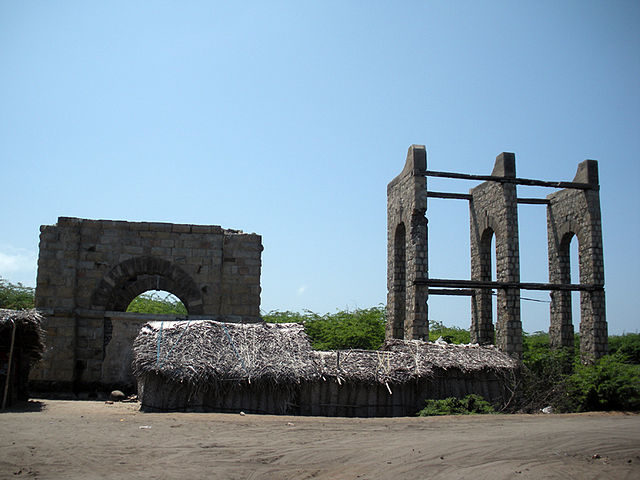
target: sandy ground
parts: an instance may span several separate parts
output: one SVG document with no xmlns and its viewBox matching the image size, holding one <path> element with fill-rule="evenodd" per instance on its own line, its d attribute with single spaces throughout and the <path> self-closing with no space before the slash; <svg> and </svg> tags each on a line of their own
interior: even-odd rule
<svg viewBox="0 0 640 480">
<path fill-rule="evenodd" d="M 208 479 L 458 479 L 539 479 L 543 478 L 612 479 L 640 479 L 640 416 L 624 414 L 538 415 L 498 415 L 419 418 L 369 419 L 182 413 L 140 413 L 138 404 L 107 404 L 103 402 L 41 400 L 0 414 L 0 478 L 85 479 L 99 478 Z"/>
</svg>

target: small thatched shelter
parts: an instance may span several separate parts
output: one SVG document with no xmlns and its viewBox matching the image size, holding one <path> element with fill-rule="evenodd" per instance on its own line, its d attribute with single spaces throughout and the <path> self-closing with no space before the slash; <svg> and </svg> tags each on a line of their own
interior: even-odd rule
<svg viewBox="0 0 640 480">
<path fill-rule="evenodd" d="M 132 368 L 138 382 L 138 394 L 144 409 L 179 410 L 251 411 L 268 413 L 287 413 L 299 383 L 314 380 L 318 375 L 310 345 L 302 326 L 297 324 L 273 324 L 261 323 L 247 324 L 227 323 L 205 320 L 188 322 L 152 322 L 144 325 L 134 343 L 134 359 Z"/>
<path fill-rule="evenodd" d="M 28 400 L 28 378 L 30 369 L 37 361 L 41 359 L 45 348 L 44 343 L 44 332 L 41 325 L 43 318 L 36 310 L 24 310 L 20 311 L 4 309 L 0 309 L 0 400 L 8 406 L 16 400 Z M 5 389 L 7 393 L 6 400 L 4 397 Z M 7 385 L 7 374 L 9 380 Z"/>
<path fill-rule="evenodd" d="M 390 341 L 380 350 L 313 351 L 301 324 L 236 324 L 202 320 L 189 322 L 156 322 L 145 325 L 134 342 L 133 370 L 138 382 L 138 393 L 144 410 L 193 410 L 340 416 L 400 416 L 413 414 L 421 408 L 426 398 L 442 398 L 477 393 L 496 403 L 504 398 L 505 379 L 517 368 L 516 362 L 492 347 L 449 345 L 416 341 Z"/>
</svg>

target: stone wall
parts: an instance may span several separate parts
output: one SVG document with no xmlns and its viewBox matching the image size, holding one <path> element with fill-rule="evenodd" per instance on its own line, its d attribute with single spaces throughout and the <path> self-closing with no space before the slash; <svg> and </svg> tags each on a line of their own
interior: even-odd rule
<svg viewBox="0 0 640 480">
<path fill-rule="evenodd" d="M 596 188 L 588 190 L 564 189 L 547 196 L 549 203 L 547 210 L 549 269 L 550 283 L 571 284 L 570 244 L 573 237 L 577 237 L 578 243 L 580 284 L 592 284 L 597 287 L 592 291 L 582 291 L 580 295 L 580 309 L 581 315 L 580 330 L 581 354 L 583 362 L 590 362 L 607 353 L 607 328 L 605 308 L 604 279 L 604 270 L 600 205 L 598 187 L 598 170 L 597 161 L 587 160 L 579 164 L 574 182 L 592 184 Z M 552 346 L 573 348 L 574 330 L 572 316 L 571 291 L 556 291 L 551 293 L 551 306 L 550 339 Z"/>
<path fill-rule="evenodd" d="M 517 193 L 515 184 L 487 181 L 469 191 L 473 199 L 469 202 L 470 211 L 471 280 L 492 281 L 491 242 L 495 236 L 496 266 L 496 280 L 500 282 L 520 282 L 519 259 Z M 522 356 L 522 328 L 520 316 L 520 290 L 513 288 L 497 290 L 497 319 L 495 333 L 495 344 L 503 351 L 516 356 Z M 492 315 L 492 289 L 476 289 L 472 301 L 471 341 L 480 344 L 494 344 L 494 335 Z M 492 176 L 516 178 L 514 153 L 502 153 L 496 159 Z"/>
<path fill-rule="evenodd" d="M 44 359 L 32 373 L 31 378 L 38 382 L 82 385 L 116 383 L 113 368 L 105 375 L 104 363 L 107 353 L 126 362 L 128 343 L 116 351 L 109 343 L 121 326 L 112 323 L 113 312 L 123 312 L 136 296 L 150 290 L 166 290 L 177 296 L 186 307 L 190 317 L 197 316 L 233 322 L 255 322 L 260 320 L 261 236 L 215 226 L 95 220 L 60 217 L 56 225 L 41 227 L 35 306 L 46 313 L 47 349 Z"/>
<path fill-rule="evenodd" d="M 423 173 L 426 169 L 426 151 L 424 146 L 412 145 L 409 149 L 404 169 L 387 187 L 388 239 L 387 264 L 387 285 L 388 289 L 387 308 L 387 338 L 420 339 L 428 339 L 427 302 L 427 286 L 413 284 L 415 280 L 428 278 L 427 248 L 427 221 L 425 215 L 427 206 L 426 187 L 426 179 Z"/>
</svg>

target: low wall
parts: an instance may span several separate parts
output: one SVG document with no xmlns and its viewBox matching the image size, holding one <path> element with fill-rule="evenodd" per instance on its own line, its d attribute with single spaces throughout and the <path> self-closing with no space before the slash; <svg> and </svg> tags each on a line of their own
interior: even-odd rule
<svg viewBox="0 0 640 480">
<path fill-rule="evenodd" d="M 505 391 L 506 377 L 487 371 L 466 373 L 453 369 L 436 371 L 434 377 L 401 384 L 391 384 L 387 386 L 379 384 L 367 384 L 343 381 L 339 384 L 333 380 L 273 386 L 230 382 L 209 390 L 166 381 L 161 375 L 145 375 L 138 379 L 138 391 L 143 411 L 152 411 L 244 412 L 248 413 L 356 417 L 387 417 L 415 415 L 424 405 L 426 399 L 440 399 L 453 396 L 459 398 L 472 393 L 480 395 L 494 404 L 499 404 L 506 400 Z"/>
</svg>

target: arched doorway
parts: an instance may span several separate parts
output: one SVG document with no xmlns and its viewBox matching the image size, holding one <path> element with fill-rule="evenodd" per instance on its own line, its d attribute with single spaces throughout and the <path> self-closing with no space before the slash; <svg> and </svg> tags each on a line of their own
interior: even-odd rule
<svg viewBox="0 0 640 480">
<path fill-rule="evenodd" d="M 152 321 L 169 321 L 203 313 L 201 292 L 191 277 L 179 267 L 165 260 L 154 257 L 136 257 L 123 262 L 112 268 L 99 283 L 92 298 L 94 308 L 104 309 L 102 379 L 103 383 L 130 389 L 135 386 L 130 366 L 133 358 L 132 350 L 133 342 L 143 324 Z M 165 303 L 169 303 L 182 306 L 181 311 L 128 311 L 132 303 L 137 299 L 150 300 L 149 295 L 154 292 L 164 292 Z"/>
<path fill-rule="evenodd" d="M 110 270 L 100 282 L 93 295 L 92 302 L 94 308 L 103 310 L 124 312 L 135 297 L 150 290 L 161 290 L 169 292 L 176 296 L 185 306 L 189 315 L 202 315 L 202 293 L 192 278 L 178 266 L 160 258 L 144 256 L 132 258 L 121 263 Z"/>
</svg>

